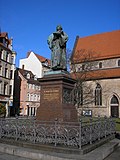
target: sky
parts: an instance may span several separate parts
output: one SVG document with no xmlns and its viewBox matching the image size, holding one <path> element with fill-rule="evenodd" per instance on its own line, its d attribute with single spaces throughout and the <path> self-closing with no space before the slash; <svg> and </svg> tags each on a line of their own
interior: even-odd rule
<svg viewBox="0 0 120 160">
<path fill-rule="evenodd" d="M 7 32 L 9 38 L 13 37 L 13 50 L 17 52 L 16 61 L 16 66 L 19 67 L 19 60 L 26 58 L 28 51 L 32 51 L 42 56 L 51 59 L 51 52 L 48 46 L 47 42 L 48 36 L 56 30 L 56 26 L 60 23 L 63 28 L 63 31 L 67 33 L 69 39 L 67 43 L 67 49 L 72 51 L 75 42 L 76 36 L 83 37 L 106 32 L 110 32 L 116 30 L 120 30 L 120 0 L 58 0 L 60 1 L 54 0 L 0 0 L 0 26 L 1 32 Z"/>
</svg>

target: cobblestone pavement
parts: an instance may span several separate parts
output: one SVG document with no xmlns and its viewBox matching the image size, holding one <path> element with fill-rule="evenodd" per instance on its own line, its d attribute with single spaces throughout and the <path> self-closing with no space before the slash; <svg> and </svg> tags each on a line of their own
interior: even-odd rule
<svg viewBox="0 0 120 160">
<path fill-rule="evenodd" d="M 5 153 L 0 152 L 0 160 L 34 160 L 32 159 L 25 158 L 18 156 L 12 155 Z"/>
<path fill-rule="evenodd" d="M 113 153 L 103 160 L 120 160 L 120 145 Z"/>
</svg>

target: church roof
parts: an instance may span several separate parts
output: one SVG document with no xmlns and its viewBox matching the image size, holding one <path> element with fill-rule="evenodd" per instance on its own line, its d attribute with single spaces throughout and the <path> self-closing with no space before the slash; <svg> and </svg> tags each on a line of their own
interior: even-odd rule
<svg viewBox="0 0 120 160">
<path fill-rule="evenodd" d="M 82 59 L 84 59 L 86 55 L 90 53 L 91 55 L 90 61 L 91 60 L 103 60 L 112 58 L 116 58 L 120 57 L 120 30 L 115 30 L 117 31 L 108 32 L 94 35 L 80 38 L 79 36 L 76 37 L 75 46 L 74 44 L 73 52 L 71 58 L 71 60 L 75 62 L 76 63 L 78 63 L 82 61 Z"/>
<path fill-rule="evenodd" d="M 38 58 L 41 63 L 46 61 L 47 59 L 49 66 L 50 64 L 50 60 L 38 54 L 34 53 L 37 58 Z M 27 53 L 27 57 L 30 55 L 31 51 Z"/>
<path fill-rule="evenodd" d="M 84 73 L 86 74 L 81 73 L 83 72 L 71 73 L 71 77 L 75 79 L 77 79 L 75 80 L 82 78 L 80 79 L 85 79 L 85 81 L 88 80 L 94 80 L 105 79 L 109 79 L 120 78 L 120 67 L 118 68 L 105 69 L 99 70 L 94 70 Z"/>
</svg>

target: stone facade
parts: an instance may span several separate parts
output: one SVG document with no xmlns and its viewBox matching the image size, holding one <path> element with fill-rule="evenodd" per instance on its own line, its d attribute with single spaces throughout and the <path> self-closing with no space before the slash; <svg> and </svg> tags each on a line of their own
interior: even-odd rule
<svg viewBox="0 0 120 160">
<path fill-rule="evenodd" d="M 96 85 L 98 82 L 101 86 L 102 90 L 102 105 L 95 105 L 95 100 L 94 102 L 87 105 L 83 105 L 83 106 L 78 108 L 78 112 L 79 116 L 85 111 L 91 110 L 92 112 L 92 116 L 105 116 L 109 117 L 113 115 L 112 114 L 111 111 L 112 113 L 111 107 L 113 106 L 117 106 L 118 108 L 118 114 L 120 118 L 120 106 L 119 108 L 120 100 L 120 89 L 119 91 L 120 85 L 120 79 L 102 79 L 104 80 L 88 81 L 85 83 L 92 83 L 93 95 L 94 98 L 95 96 L 95 91 Z M 113 96 L 115 96 L 117 98 L 118 102 L 117 104 L 112 104 L 111 99 L 112 101 Z"/>
<path fill-rule="evenodd" d="M 14 79 L 15 63 L 16 56 L 16 52 L 14 50 L 13 52 L 12 43 L 12 37 L 10 40 L 8 37 L 8 33 L 4 32 L 2 33 L 0 33 L 0 103 L 2 103 L 6 108 L 6 116 L 8 116 L 10 115 L 10 111 L 13 106 L 13 93 Z"/>
<path fill-rule="evenodd" d="M 88 115 L 96 116 L 119 117 L 120 119 L 120 44 L 119 46 L 120 38 L 120 30 L 117 31 L 109 32 L 90 36 L 81 38 L 77 37 L 75 43 L 73 51 L 71 58 L 71 74 L 77 74 L 82 80 L 82 77 L 85 72 L 84 78 L 84 82 L 87 84 L 91 84 L 92 94 L 94 100 L 90 103 L 86 105 L 82 105 L 78 107 L 78 112 L 79 116 L 83 114 Z M 85 89 L 84 87 L 83 90 Z"/>
</svg>

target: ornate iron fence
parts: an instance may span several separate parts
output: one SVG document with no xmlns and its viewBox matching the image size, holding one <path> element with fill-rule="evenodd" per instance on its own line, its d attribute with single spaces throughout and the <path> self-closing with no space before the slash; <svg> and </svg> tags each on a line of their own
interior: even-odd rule
<svg viewBox="0 0 120 160">
<path fill-rule="evenodd" d="M 94 143 L 97 140 L 101 141 L 100 140 L 105 137 L 106 137 L 115 133 L 115 122 L 110 118 L 106 118 L 102 119 L 99 119 L 95 121 L 92 121 L 92 118 L 88 124 L 88 122 L 86 123 L 81 121 L 78 123 L 73 123 L 69 122 L 69 123 L 54 121 L 56 122 L 43 122 L 37 121 L 33 119 L 1 119 L 0 122 L 0 138 L 5 138 L 14 139 L 17 141 L 26 141 L 35 143 L 48 144 L 61 145 L 72 146 L 80 148 L 85 145 Z"/>
</svg>

